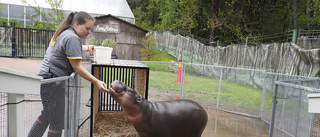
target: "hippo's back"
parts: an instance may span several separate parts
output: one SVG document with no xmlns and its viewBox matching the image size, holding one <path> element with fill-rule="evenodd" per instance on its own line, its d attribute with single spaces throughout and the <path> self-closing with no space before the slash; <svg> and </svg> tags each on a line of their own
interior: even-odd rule
<svg viewBox="0 0 320 137">
<path fill-rule="evenodd" d="M 206 111 L 197 103 L 193 101 L 189 100 L 176 100 L 174 101 L 169 101 L 153 103 L 153 111 L 152 109 L 153 114 L 151 122 L 156 124 L 155 125 L 151 127 L 155 127 L 154 131 L 159 135 L 168 137 L 172 136 L 173 137 L 200 137 L 203 131 L 206 126 L 208 119 Z"/>
</svg>

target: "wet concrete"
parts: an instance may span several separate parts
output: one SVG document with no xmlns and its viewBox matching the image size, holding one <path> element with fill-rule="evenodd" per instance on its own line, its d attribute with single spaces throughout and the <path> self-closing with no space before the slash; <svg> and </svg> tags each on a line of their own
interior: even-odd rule
<svg viewBox="0 0 320 137">
<path fill-rule="evenodd" d="M 206 109 L 208 116 L 208 122 L 206 127 L 201 137 L 268 137 L 269 125 L 266 123 L 258 119 L 230 113 L 221 111 L 220 110 Z M 91 86 L 89 82 L 85 80 L 81 80 L 83 88 L 81 90 L 81 111 L 80 115 L 81 121 L 85 119 L 90 113 L 90 108 L 86 106 L 91 95 L 90 86 Z M 158 92 L 153 90 L 149 90 L 149 101 L 156 102 L 156 101 L 175 100 L 177 95 L 173 95 L 169 93 Z M 88 120 L 79 128 L 79 137 L 90 137 L 90 120 Z M 90 64 L 85 63 L 82 65 L 90 71 Z"/>
<path fill-rule="evenodd" d="M 209 117 L 207 126 L 204 131 L 202 137 L 268 137 L 269 125 L 266 123 L 258 119 L 239 115 L 221 111 L 218 110 L 206 109 L 208 116 Z"/>
</svg>

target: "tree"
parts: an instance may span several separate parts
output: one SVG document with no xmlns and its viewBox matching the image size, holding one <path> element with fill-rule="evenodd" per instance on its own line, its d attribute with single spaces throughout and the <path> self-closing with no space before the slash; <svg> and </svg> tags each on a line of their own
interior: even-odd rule
<svg viewBox="0 0 320 137">
<path fill-rule="evenodd" d="M 279 33 L 285 34 L 296 28 L 305 29 L 318 29 L 320 20 L 320 0 L 236 0 L 145 0 L 128 0 L 128 2 L 134 4 L 133 9 L 136 20 L 136 25 L 149 30 L 166 30 L 193 33 L 191 35 L 199 36 L 203 38 L 210 39 L 210 42 L 214 42 L 218 40 L 221 42 L 232 43 L 243 42 L 242 38 L 251 37 L 256 37 L 262 35 L 267 35 Z"/>
<path fill-rule="evenodd" d="M 210 31 L 210 43 L 213 43 L 215 41 L 216 35 L 216 28 L 222 25 L 221 24 L 221 23 L 219 19 L 218 20 L 219 8 L 219 0 L 212 0 L 211 6 L 212 6 L 211 18 L 210 18 L 208 22 L 208 26 Z"/>
<path fill-rule="evenodd" d="M 152 47 L 154 46 L 156 41 L 154 37 L 152 36 L 154 35 L 149 34 L 146 38 L 142 38 L 140 41 L 140 43 L 143 47 L 141 48 L 140 53 L 141 60 L 147 61 L 151 59 L 152 57 Z"/>
</svg>

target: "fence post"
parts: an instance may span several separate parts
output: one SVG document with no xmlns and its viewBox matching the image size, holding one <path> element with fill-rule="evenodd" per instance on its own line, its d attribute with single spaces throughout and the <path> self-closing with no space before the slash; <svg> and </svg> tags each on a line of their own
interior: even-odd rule
<svg viewBox="0 0 320 137">
<path fill-rule="evenodd" d="M 299 125 L 298 127 L 299 123 L 300 117 L 299 119 L 300 115 L 301 101 L 302 101 L 301 98 L 302 93 L 302 89 L 300 88 L 299 98 L 298 111 L 297 119 L 296 123 L 296 127 L 295 136 L 299 135 L 298 134 Z M 303 84 L 303 81 L 301 81 L 300 86 L 304 85 Z"/>
<path fill-rule="evenodd" d="M 273 137 L 274 122 L 275 120 L 276 106 L 277 101 L 276 98 L 277 100 L 278 85 L 279 84 L 275 84 L 275 86 L 273 96 L 272 111 L 271 119 L 270 121 L 269 132 L 269 136 L 267 137 Z"/>
<path fill-rule="evenodd" d="M 216 106 L 218 110 L 219 106 L 219 100 L 221 89 L 222 77 L 223 73 L 223 69 L 224 68 L 220 67 L 221 68 L 220 75 L 219 88 L 217 100 L 217 106 Z"/>
<path fill-rule="evenodd" d="M 12 57 L 15 57 L 16 47 L 16 35 L 15 31 L 16 31 L 15 27 L 15 23 L 10 23 L 13 24 L 12 27 L 13 28 L 12 31 L 12 41 L 11 39 L 12 43 Z"/>
<path fill-rule="evenodd" d="M 280 127 L 283 126 L 283 118 L 285 114 L 286 100 L 288 92 L 286 88 L 285 90 L 285 94 L 284 95 L 282 107 L 281 113 L 280 117 L 281 115 L 280 120 L 280 125 L 279 123 Z"/>
<path fill-rule="evenodd" d="M 313 134 L 314 121 L 315 117 L 315 113 L 312 113 L 312 117 L 310 131 L 310 135 L 309 136 L 311 137 Z M 317 86 L 316 86 L 319 90 L 319 80 L 317 80 Z"/>
<path fill-rule="evenodd" d="M 297 41 L 298 33 L 298 29 L 294 29 L 293 32 L 292 39 L 292 43 L 295 43 L 296 45 Z"/>
<path fill-rule="evenodd" d="M 184 82 L 185 72 L 185 67 L 184 68 L 183 66 L 185 66 L 185 65 L 186 64 L 182 65 L 182 72 L 181 79 L 181 86 L 180 99 L 182 99 L 183 95 Z"/>
<path fill-rule="evenodd" d="M 260 118 L 262 118 L 263 112 L 264 102 L 266 90 L 267 76 L 267 71 L 265 71 L 265 78 L 264 83 L 262 96 L 260 110 Z"/>
<path fill-rule="evenodd" d="M 248 36 L 246 37 L 246 41 L 245 45 L 248 45 Z"/>
</svg>

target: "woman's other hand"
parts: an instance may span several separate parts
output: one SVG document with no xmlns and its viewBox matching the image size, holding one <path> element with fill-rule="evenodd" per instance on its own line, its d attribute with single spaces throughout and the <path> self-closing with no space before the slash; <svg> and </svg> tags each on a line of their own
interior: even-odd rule
<svg viewBox="0 0 320 137">
<path fill-rule="evenodd" d="M 88 45 L 89 52 L 93 52 L 94 50 L 94 45 Z"/>
<path fill-rule="evenodd" d="M 94 45 L 83 45 L 83 51 L 92 52 L 94 51 Z"/>
</svg>

